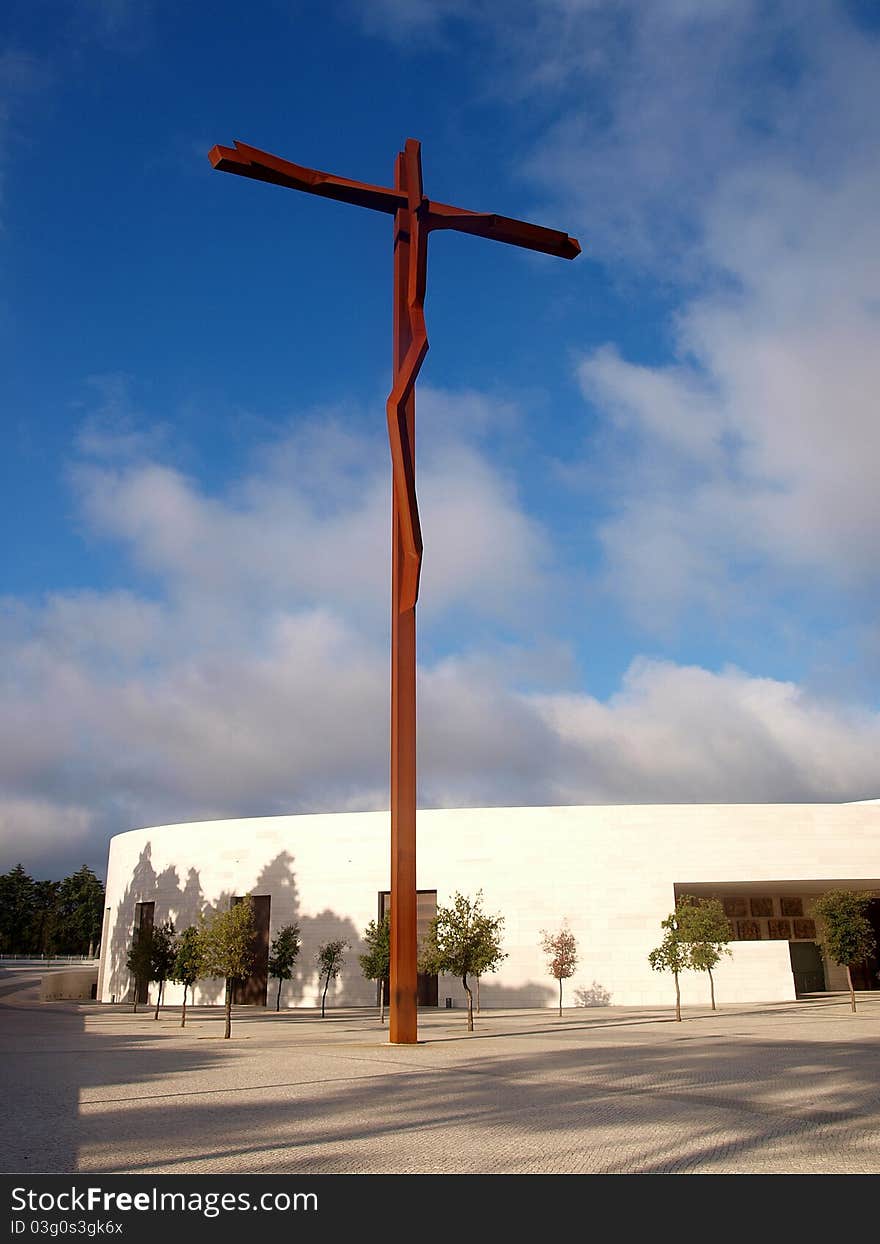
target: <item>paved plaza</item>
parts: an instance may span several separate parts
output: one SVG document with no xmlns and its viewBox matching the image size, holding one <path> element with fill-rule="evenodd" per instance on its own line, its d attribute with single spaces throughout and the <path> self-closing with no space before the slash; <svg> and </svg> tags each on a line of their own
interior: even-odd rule
<svg viewBox="0 0 880 1244">
<path fill-rule="evenodd" d="M 4 1127 L 0 1136 L 0 1169 L 6 1172 L 259 1173 L 271 1174 L 400 1173 L 880 1173 L 880 993 L 861 995 L 855 1016 L 845 995 L 820 995 L 795 1003 L 687 1010 L 679 1025 L 672 1009 L 603 1007 L 544 1010 L 483 1011 L 468 1035 L 463 1010 L 421 1012 L 419 1046 L 391 1047 L 375 1010 L 276 1013 L 244 1008 L 235 1012 L 232 1040 L 222 1041 L 222 1011 L 197 1007 L 181 1031 L 179 1010 L 131 1013 L 130 1006 L 39 1002 L 39 977 L 33 969 L 0 969 L 0 1045 L 3 1073 Z"/>
</svg>

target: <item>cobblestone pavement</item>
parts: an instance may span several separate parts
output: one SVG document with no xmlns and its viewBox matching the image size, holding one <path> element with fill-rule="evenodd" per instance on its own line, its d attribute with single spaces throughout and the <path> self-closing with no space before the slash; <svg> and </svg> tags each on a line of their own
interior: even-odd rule
<svg viewBox="0 0 880 1244">
<path fill-rule="evenodd" d="M 232 1040 L 223 1041 L 221 1012 L 197 1007 L 181 1030 L 179 1008 L 164 1012 L 156 1022 L 149 1011 L 89 1003 L 38 1003 L 38 978 L 32 970 L 0 970 L 0 1047 L 5 1115 L 0 1147 L 0 1169 L 7 1172 L 62 1171 L 181 1173 L 876 1173 L 880 1172 L 880 993 L 860 995 L 855 1016 L 845 995 L 818 995 L 798 1003 L 686 1010 L 679 1025 L 670 1010 L 613 1007 L 548 1011 L 483 1011 L 474 1034 L 466 1034 L 464 1011 L 421 1012 L 419 1046 L 391 1047 L 375 1012 L 362 1010 L 275 1013 L 243 1008 L 234 1017 Z"/>
</svg>

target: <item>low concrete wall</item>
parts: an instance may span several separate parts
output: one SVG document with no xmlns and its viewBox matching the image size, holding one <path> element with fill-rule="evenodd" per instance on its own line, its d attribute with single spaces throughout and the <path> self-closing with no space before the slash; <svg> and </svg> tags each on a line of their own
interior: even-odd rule
<svg viewBox="0 0 880 1244">
<path fill-rule="evenodd" d="M 94 967 L 54 972 L 46 976 L 42 977 L 40 995 L 42 1001 L 65 999 L 88 1000 L 94 996 L 97 986 L 98 968 L 96 964 Z"/>
</svg>

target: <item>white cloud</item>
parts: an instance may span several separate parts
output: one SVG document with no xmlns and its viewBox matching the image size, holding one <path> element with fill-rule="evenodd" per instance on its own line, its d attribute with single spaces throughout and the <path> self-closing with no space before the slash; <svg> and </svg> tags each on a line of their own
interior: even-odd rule
<svg viewBox="0 0 880 1244">
<path fill-rule="evenodd" d="M 606 42 L 599 67 L 605 105 L 601 117 L 566 94 L 565 118 L 532 162 L 532 171 L 560 196 L 597 255 L 626 280 L 640 264 L 668 299 L 677 293 L 672 361 L 647 365 L 609 345 L 589 351 L 577 368 L 583 394 L 599 417 L 580 468 L 568 461 L 559 476 L 585 488 L 603 487 L 606 515 L 599 532 L 605 556 L 605 583 L 645 629 L 661 632 L 694 608 L 703 617 L 766 608 L 796 591 L 807 614 L 837 593 L 858 610 L 875 611 L 880 598 L 876 547 L 880 516 L 876 474 L 880 437 L 875 398 L 880 382 L 880 163 L 880 115 L 875 105 L 880 43 L 853 27 L 840 7 L 819 8 L 805 24 L 798 6 L 733 5 L 694 12 L 686 6 L 635 6 L 616 41 Z M 558 53 L 540 47 L 537 59 L 564 57 L 568 77 L 586 86 L 594 59 L 584 28 Z M 586 21 L 586 9 L 576 4 L 565 9 Z"/>
<path fill-rule="evenodd" d="M 79 599 L 70 614 L 56 602 L 31 640 L 10 633 L 0 653 L 6 671 L 0 732 L 4 796 L 0 806 L 4 866 L 21 857 L 38 870 L 40 859 L 102 865 L 107 835 L 133 826 L 209 817 L 382 807 L 387 803 L 388 662 L 386 646 L 326 609 L 277 614 L 271 622 L 250 614 L 260 641 L 258 652 L 212 640 L 142 662 L 136 655 L 162 617 L 148 615 L 148 624 L 117 600 L 107 611 L 98 597 Z M 507 648 L 423 663 L 419 674 L 421 806 L 513 805 L 570 802 L 738 801 L 850 799 L 874 795 L 880 750 L 880 716 L 820 699 L 789 683 L 646 660 L 633 662 L 620 693 L 604 704 L 584 694 L 517 692 L 510 683 L 533 664 L 566 678 L 564 655 L 535 656 Z M 56 643 L 60 617 L 88 626 L 90 605 L 97 623 L 91 645 Z M 102 628 L 114 611 L 120 633 L 131 625 L 134 639 Z"/>
<path fill-rule="evenodd" d="M 880 385 L 880 316 L 868 300 L 880 250 L 880 217 L 868 207 L 880 200 L 880 175 L 828 189 L 793 181 L 782 190 L 776 177 L 752 178 L 750 217 L 743 223 L 722 194 L 712 217 L 712 244 L 738 278 L 738 292 L 708 294 L 692 299 L 679 316 L 679 361 L 655 368 L 626 362 L 610 347 L 594 352 L 579 365 L 583 394 L 611 419 L 615 434 L 605 439 L 606 469 L 618 489 L 602 531 L 611 579 L 643 619 L 649 617 L 652 598 L 674 609 L 712 602 L 727 579 L 730 595 L 743 589 L 732 570 L 738 562 L 751 561 L 766 590 L 768 567 L 784 589 L 800 583 L 808 600 L 812 592 L 845 591 L 863 600 L 877 599 L 880 579 L 875 551 L 880 514 L 875 465 L 880 455 L 880 432 L 874 396 Z M 754 240 L 784 229 L 786 243 Z"/>
<path fill-rule="evenodd" d="M 326 603 L 373 618 L 388 612 L 390 491 L 387 449 L 380 434 L 371 438 L 345 430 L 337 417 L 316 418 L 257 454 L 254 468 L 225 495 L 209 496 L 195 479 L 159 462 L 138 460 L 120 465 L 80 465 L 74 476 L 85 518 L 102 538 L 123 542 L 141 568 L 162 579 L 176 599 L 226 601 L 246 592 L 268 609 Z M 426 547 L 424 573 L 430 620 L 465 602 L 479 614 L 500 617 L 541 591 L 550 555 L 546 535 L 519 505 L 513 488 L 474 443 L 446 425 L 426 438 L 434 452 L 420 451 L 419 496 Z M 433 392 L 424 404 L 424 419 L 430 424 L 432 402 L 440 415 L 457 404 L 452 395 Z M 461 404 L 480 422 L 488 419 L 487 400 L 465 394 Z"/>
<path fill-rule="evenodd" d="M 330 417 L 312 420 L 255 453 L 248 472 L 225 492 L 209 495 L 197 480 L 148 456 L 161 443 L 143 436 L 127 414 L 121 431 L 111 418 L 95 445 L 91 421 L 79 449 L 98 452 L 98 462 L 80 463 L 72 473 L 82 521 L 94 539 L 118 542 L 149 583 L 149 590 L 55 592 L 38 605 L 6 600 L 1 617 L 2 705 L 0 712 L 0 770 L 11 801 L 10 828 L 20 807 L 44 808 L 45 828 L 31 837 L 34 853 L 65 841 L 66 812 L 52 833 L 52 809 L 90 806 L 91 833 L 102 836 L 134 824 L 195 816 L 380 805 L 387 799 L 389 544 L 390 513 L 387 450 L 379 438 L 366 439 Z M 420 491 L 427 542 L 422 633 L 429 635 L 451 609 L 514 624 L 535 611 L 531 598 L 546 581 L 547 542 L 539 526 L 522 511 L 511 484 L 492 468 L 476 442 L 497 420 L 488 398 L 432 392 L 424 407 L 470 415 L 457 426 L 449 419 L 424 441 Z M 18 836 L 9 828 L 4 850 L 16 853 Z"/>
<path fill-rule="evenodd" d="M 565 802 L 726 802 L 805 801 L 868 797 L 876 784 L 880 751 L 880 715 L 816 699 L 794 684 L 751 676 L 732 668 L 719 673 L 640 658 L 632 662 L 621 691 L 605 705 L 587 696 L 558 695 L 534 699 L 537 710 L 566 747 L 559 792 Z"/>
<path fill-rule="evenodd" d="M 7 862 L 63 859 L 72 868 L 85 856 L 100 867 L 108 834 L 138 825 L 219 816 L 384 806 L 387 800 L 388 671 L 386 602 L 373 581 L 385 574 L 388 497 L 369 449 L 325 423 L 299 432 L 256 457 L 250 474 L 230 494 L 209 497 L 193 480 L 157 463 L 140 460 L 93 467 L 77 476 L 81 506 L 98 535 L 123 540 L 133 561 L 151 571 L 156 598 L 132 591 L 56 593 L 37 606 L 7 601 L 0 633 L 0 773 L 3 779 L 3 854 Z M 530 646 L 492 639 L 465 652 L 460 640 L 449 654 L 420 665 L 420 787 L 423 806 L 611 801 L 852 798 L 873 794 L 879 736 L 876 717 L 827 704 L 790 684 L 643 661 L 633 664 L 620 695 L 604 705 L 586 695 L 517 689 L 571 685 L 574 670 L 564 647 L 533 648 L 535 616 L 519 617 L 523 590 L 544 581 L 545 538 L 473 441 L 449 433 L 439 437 L 425 464 L 423 502 L 429 521 L 435 614 L 462 604 L 490 606 L 508 627 L 521 622 Z M 613 379 L 620 364 L 607 356 L 603 364 Z"/>
<path fill-rule="evenodd" d="M 646 5 L 634 0 L 551 0 L 543 5 L 473 6 L 466 19 L 485 36 L 495 91 L 510 101 L 527 97 L 532 120 L 527 151 L 511 150 L 518 169 L 587 245 L 580 276 L 589 288 L 591 258 L 598 259 L 631 300 L 634 326 L 643 294 L 678 304 L 670 319 L 674 358 L 661 365 L 622 355 L 612 344 L 590 351 L 577 369 L 583 392 L 599 419 L 580 470 L 569 460 L 559 477 L 603 490 L 607 516 L 600 529 L 607 585 L 646 629 L 666 631 L 689 609 L 708 615 L 769 605 L 781 594 L 802 593 L 806 611 L 838 592 L 870 611 L 880 604 L 876 546 L 880 509 L 875 479 L 880 437 L 874 397 L 880 386 L 880 113 L 876 105 L 880 41 L 857 25 L 844 5 L 814 5 L 808 22 L 795 0 L 770 7 L 742 0 Z M 457 7 L 428 2 L 418 8 L 423 19 L 451 30 Z"/>
</svg>

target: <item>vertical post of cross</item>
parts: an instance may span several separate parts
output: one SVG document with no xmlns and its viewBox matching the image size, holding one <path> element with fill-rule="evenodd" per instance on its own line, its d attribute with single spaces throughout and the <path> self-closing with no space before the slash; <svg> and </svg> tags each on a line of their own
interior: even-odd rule
<svg viewBox="0 0 880 1244">
<path fill-rule="evenodd" d="M 392 525 L 391 758 L 391 902 L 389 1038 L 392 1043 L 417 1043 L 416 797 L 416 626 L 415 605 L 401 609 L 402 591 L 404 552 L 401 530 L 401 510 L 398 490 L 393 488 Z M 409 309 L 409 291 L 414 217 L 410 205 L 417 194 L 421 199 L 421 185 L 409 186 L 412 164 L 401 151 L 395 163 L 395 189 L 407 192 L 407 206 L 398 208 L 394 218 L 393 307 L 393 374 L 396 381 L 413 339 Z M 415 439 L 415 391 L 413 386 L 405 405 L 405 441 L 414 467 Z"/>
</svg>

